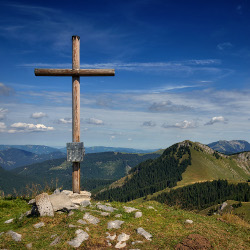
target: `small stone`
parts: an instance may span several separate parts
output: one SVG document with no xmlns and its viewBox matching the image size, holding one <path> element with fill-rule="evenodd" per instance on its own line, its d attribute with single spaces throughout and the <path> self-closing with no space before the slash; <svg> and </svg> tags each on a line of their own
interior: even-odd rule
<svg viewBox="0 0 250 250">
<path fill-rule="evenodd" d="M 56 237 L 54 241 L 50 243 L 50 246 L 53 246 L 59 243 L 61 239 L 61 237 L 57 236 L 59 237 Z"/>
<path fill-rule="evenodd" d="M 6 234 L 12 237 L 13 240 L 17 241 L 21 241 L 22 237 L 22 235 L 15 232 L 11 230 L 9 230 Z"/>
<path fill-rule="evenodd" d="M 101 212 L 100 214 L 103 216 L 110 216 L 110 213 L 106 212 Z"/>
<path fill-rule="evenodd" d="M 130 235 L 125 234 L 127 233 L 123 233 L 121 234 L 117 237 L 117 241 L 121 242 L 126 241 L 130 238 Z"/>
<path fill-rule="evenodd" d="M 147 239 L 147 240 L 151 240 L 152 236 L 151 234 L 146 231 L 141 227 L 137 229 L 137 233 L 141 235 Z"/>
<path fill-rule="evenodd" d="M 151 209 L 156 209 L 152 206 L 149 206 L 146 208 Z"/>
<path fill-rule="evenodd" d="M 112 228 L 117 229 L 121 227 L 121 226 L 124 222 L 125 221 L 116 220 L 114 221 L 112 221 L 108 222 L 108 224 L 107 228 L 110 229 L 114 229 Z"/>
<path fill-rule="evenodd" d="M 221 211 L 224 210 L 227 205 L 228 205 L 227 202 L 223 202 L 223 203 L 220 208 Z"/>
<path fill-rule="evenodd" d="M 142 217 L 142 212 L 139 211 L 135 213 L 135 218 L 139 218 Z"/>
<path fill-rule="evenodd" d="M 114 212 L 115 209 L 113 207 L 104 205 L 97 205 L 97 208 L 101 210 L 103 210 L 107 212 Z"/>
<path fill-rule="evenodd" d="M 58 188 L 52 193 L 55 194 L 59 194 L 60 193 L 60 189 Z"/>
<path fill-rule="evenodd" d="M 185 222 L 185 223 L 190 224 L 194 223 L 193 222 L 192 220 L 187 219 Z"/>
<path fill-rule="evenodd" d="M 28 243 L 30 244 L 26 244 L 26 248 L 31 249 L 32 247 L 32 243 Z"/>
<path fill-rule="evenodd" d="M 32 205 L 36 203 L 35 199 L 31 199 L 28 203 L 30 205 Z"/>
<path fill-rule="evenodd" d="M 74 224 L 69 224 L 68 227 L 73 228 L 78 227 L 74 225 L 72 225 Z"/>
<path fill-rule="evenodd" d="M 118 249 L 126 247 L 126 242 L 123 242 L 123 243 L 119 241 L 115 246 L 115 248 L 119 248 Z"/>
<path fill-rule="evenodd" d="M 85 200 L 80 203 L 80 204 L 82 207 L 86 207 L 91 205 L 91 204 L 89 200 Z"/>
<path fill-rule="evenodd" d="M 77 222 L 83 225 L 87 224 L 87 222 L 81 219 L 80 218 Z"/>
<path fill-rule="evenodd" d="M 108 246 L 112 246 L 113 245 L 109 242 L 108 241 Z"/>
<path fill-rule="evenodd" d="M 132 245 L 138 244 L 142 244 L 144 242 L 142 241 L 134 241 L 133 243 L 132 241 Z"/>
<path fill-rule="evenodd" d="M 99 219 L 93 216 L 88 213 L 84 213 L 86 214 L 83 216 L 83 219 L 87 220 L 89 223 L 93 224 L 97 224 L 101 221 Z"/>
<path fill-rule="evenodd" d="M 72 216 L 74 213 L 72 210 L 68 213 L 68 216 Z"/>
<path fill-rule="evenodd" d="M 7 220 L 3 223 L 7 224 L 11 223 L 15 220 L 13 218 L 8 220 Z"/>
<path fill-rule="evenodd" d="M 123 207 L 125 210 L 125 212 L 130 213 L 136 211 L 138 211 L 138 209 L 132 207 L 128 207 L 124 206 Z"/>
<path fill-rule="evenodd" d="M 38 223 L 33 225 L 33 227 L 37 229 L 46 225 L 45 224 L 44 222 L 40 222 Z"/>
<path fill-rule="evenodd" d="M 116 218 L 118 218 L 122 217 L 122 214 L 119 214 L 115 215 Z"/>
<path fill-rule="evenodd" d="M 79 229 L 74 232 L 78 235 L 73 239 L 72 240 L 67 242 L 67 243 L 73 247 L 79 247 L 83 241 L 87 240 L 89 237 L 89 235 L 87 233 L 80 229 Z"/>
<path fill-rule="evenodd" d="M 112 235 L 108 232 L 105 233 L 108 235 L 106 238 L 112 240 L 114 240 L 116 238 L 116 234 Z"/>
<path fill-rule="evenodd" d="M 53 238 L 57 236 L 57 234 L 54 234 L 53 236 L 52 234 L 50 238 Z"/>
</svg>

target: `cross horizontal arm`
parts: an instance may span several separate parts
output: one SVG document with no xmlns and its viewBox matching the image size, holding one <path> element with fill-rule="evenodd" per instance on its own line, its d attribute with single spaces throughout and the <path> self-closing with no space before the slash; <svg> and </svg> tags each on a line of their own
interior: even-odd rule
<svg viewBox="0 0 250 250">
<path fill-rule="evenodd" d="M 35 75 L 38 76 L 114 76 L 115 74 L 115 70 L 113 69 L 72 69 L 35 69 Z"/>
</svg>

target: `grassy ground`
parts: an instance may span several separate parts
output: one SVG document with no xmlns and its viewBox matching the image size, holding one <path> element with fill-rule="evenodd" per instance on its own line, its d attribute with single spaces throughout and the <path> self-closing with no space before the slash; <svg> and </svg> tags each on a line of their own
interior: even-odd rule
<svg viewBox="0 0 250 250">
<path fill-rule="evenodd" d="M 224 216 L 222 221 L 218 221 L 216 216 L 206 216 L 200 215 L 164 205 L 153 201 L 142 202 L 138 201 L 127 203 L 112 202 L 111 205 L 118 209 L 108 217 L 105 217 L 96 212 L 96 208 L 91 208 L 89 212 L 101 220 L 100 224 L 94 225 L 81 225 L 77 223 L 77 219 L 82 219 L 85 211 L 76 210 L 72 216 L 69 216 L 65 213 L 61 214 L 57 214 L 52 218 L 47 217 L 25 218 L 20 221 L 18 219 L 21 213 L 26 211 L 30 208 L 25 201 L 16 199 L 8 201 L 0 200 L 0 232 L 4 232 L 12 230 L 22 235 L 22 242 L 15 242 L 7 235 L 3 233 L 0 237 L 0 248 L 13 249 L 26 249 L 26 244 L 32 243 L 34 249 L 72 249 L 66 242 L 76 237 L 75 232 L 77 228 L 68 228 L 69 223 L 75 225 L 87 232 L 90 236 L 88 240 L 83 242 L 79 249 L 114 249 L 117 240 L 111 241 L 113 247 L 108 247 L 106 240 L 106 232 L 118 235 L 123 232 L 129 234 L 130 238 L 125 249 L 137 248 L 142 249 L 173 249 L 176 244 L 180 242 L 190 234 L 199 234 L 207 238 L 215 249 L 250 249 L 249 234 L 250 225 L 233 215 Z M 125 213 L 123 207 L 124 205 L 138 208 L 144 215 L 140 218 L 134 218 L 134 213 Z M 120 229 L 107 230 L 107 223 L 116 219 L 123 220 L 124 222 Z M 142 227 L 147 231 L 153 235 L 152 241 L 148 241 L 140 235 L 135 232 L 138 227 Z M 55 247 L 49 245 L 55 238 L 50 237 L 55 234 L 61 236 L 61 240 Z M 45 223 L 44 227 L 37 229 L 32 226 L 41 221 Z M 3 222 L 11 218 L 16 218 L 14 222 L 10 224 L 5 224 Z M 132 241 L 141 240 L 143 244 L 132 245 Z M 186 219 L 194 220 L 194 224 L 185 224 Z M 122 214 L 121 218 L 114 217 L 118 213 Z M 148 209 L 148 206 L 153 206 L 156 210 Z"/>
</svg>

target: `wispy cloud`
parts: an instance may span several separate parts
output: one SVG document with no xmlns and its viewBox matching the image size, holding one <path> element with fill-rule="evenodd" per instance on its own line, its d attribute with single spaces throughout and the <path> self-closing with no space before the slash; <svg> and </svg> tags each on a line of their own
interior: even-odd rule
<svg viewBox="0 0 250 250">
<path fill-rule="evenodd" d="M 58 123 L 61 124 L 71 124 L 72 123 L 72 119 L 70 118 L 62 118 L 58 120 Z"/>
<path fill-rule="evenodd" d="M 47 117 L 47 114 L 42 112 L 36 112 L 31 114 L 31 118 L 35 119 L 39 119 L 45 117 Z"/>
<path fill-rule="evenodd" d="M 170 125 L 166 123 L 165 123 L 161 126 L 164 128 L 177 128 L 181 129 L 196 128 L 198 126 L 196 122 L 192 121 L 190 121 L 184 120 L 184 121 L 176 123 L 172 125 Z"/>
<path fill-rule="evenodd" d="M 226 119 L 222 116 L 217 116 L 219 117 L 214 117 L 208 122 L 203 125 L 213 125 L 215 123 L 227 123 L 227 119 Z"/>
<path fill-rule="evenodd" d="M 0 132 L 5 132 L 6 130 L 6 126 L 4 122 L 0 122 Z"/>
<path fill-rule="evenodd" d="M 152 121 L 147 121 L 143 122 L 142 126 L 149 127 L 155 127 L 156 125 L 156 123 Z"/>
<path fill-rule="evenodd" d="M 221 51 L 230 49 L 234 46 L 229 42 L 223 42 L 225 43 L 220 43 L 217 45 L 217 49 L 221 50 Z"/>
<path fill-rule="evenodd" d="M 193 109 L 194 108 L 185 105 L 181 105 L 173 104 L 172 101 L 171 101 L 167 100 L 169 101 L 164 101 L 156 103 L 155 101 L 149 108 L 149 111 L 154 112 L 176 112 L 189 111 Z"/>
<path fill-rule="evenodd" d="M 0 96 L 11 96 L 9 95 L 13 94 L 14 90 L 12 88 L 8 87 L 4 84 L 0 82 Z"/>
<path fill-rule="evenodd" d="M 29 132 L 42 132 L 51 131 L 55 129 L 52 127 L 48 127 L 43 124 L 34 124 L 18 122 L 19 123 L 15 123 L 10 126 L 11 128 L 12 129 L 8 130 L 8 133 L 12 133 Z"/>
<path fill-rule="evenodd" d="M 102 120 L 94 118 L 89 118 L 87 121 L 88 124 L 100 125 L 104 125 L 104 122 Z"/>
<path fill-rule="evenodd" d="M 0 120 L 1 120 L 5 119 L 7 112 L 8 114 L 8 109 L 0 108 Z"/>
</svg>

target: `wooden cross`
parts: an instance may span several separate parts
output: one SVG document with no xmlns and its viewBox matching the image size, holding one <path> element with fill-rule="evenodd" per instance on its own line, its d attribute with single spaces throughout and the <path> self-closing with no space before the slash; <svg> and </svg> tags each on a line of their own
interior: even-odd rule
<svg viewBox="0 0 250 250">
<path fill-rule="evenodd" d="M 35 76 L 72 76 L 72 142 L 80 142 L 80 76 L 114 76 L 115 74 L 114 69 L 80 69 L 80 36 L 72 36 L 72 69 L 35 69 Z M 80 162 L 73 162 L 72 175 L 72 185 L 73 193 L 80 193 Z"/>
</svg>

